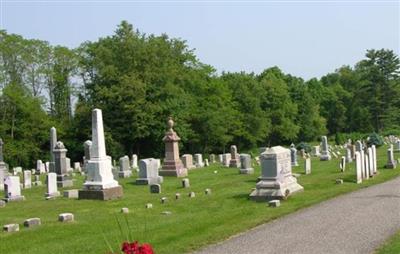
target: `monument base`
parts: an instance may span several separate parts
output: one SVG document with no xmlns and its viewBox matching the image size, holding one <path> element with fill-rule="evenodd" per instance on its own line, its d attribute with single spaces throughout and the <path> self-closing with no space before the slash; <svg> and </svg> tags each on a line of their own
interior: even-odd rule
<svg viewBox="0 0 400 254">
<path fill-rule="evenodd" d="M 394 161 L 393 163 L 387 164 L 386 163 L 385 168 L 390 169 L 395 169 L 397 165 L 396 164 Z"/>
<path fill-rule="evenodd" d="M 262 180 L 256 184 L 256 188 L 250 195 L 250 199 L 259 202 L 263 201 L 267 201 L 275 199 L 285 199 L 289 196 L 297 192 L 303 191 L 305 189 L 301 186 L 293 176 L 289 181 L 285 183 L 281 183 L 271 180 L 260 179 Z"/>
<path fill-rule="evenodd" d="M 163 178 L 164 177 L 160 176 L 157 178 L 140 178 L 136 179 L 136 182 L 134 182 L 138 185 L 144 185 L 159 184 L 163 183 Z"/>
<path fill-rule="evenodd" d="M 121 186 L 117 186 L 111 188 L 100 190 L 79 190 L 78 197 L 80 199 L 103 200 L 111 200 L 121 198 L 123 195 L 123 190 Z"/>
<path fill-rule="evenodd" d="M 45 196 L 46 200 L 55 199 L 55 198 L 60 196 L 60 192 L 58 190 L 57 192 L 51 193 L 46 193 Z"/>
<path fill-rule="evenodd" d="M 14 197 L 10 197 L 2 199 L 3 200 L 6 202 L 22 201 L 26 200 L 25 199 L 25 197 L 23 196 L 12 196 Z"/>
<path fill-rule="evenodd" d="M 248 168 L 244 169 L 240 169 L 239 172 L 241 174 L 253 174 L 254 173 L 254 169 L 252 168 Z"/>
<path fill-rule="evenodd" d="M 232 168 L 236 168 L 240 167 L 240 161 L 237 159 L 231 159 L 229 163 L 229 167 Z"/>
<path fill-rule="evenodd" d="M 331 160 L 331 156 L 329 155 L 321 155 L 320 157 L 320 161 L 327 161 Z"/>
<path fill-rule="evenodd" d="M 159 172 L 159 175 L 162 176 L 167 176 L 184 177 L 188 175 L 187 170 L 183 165 L 181 161 L 179 160 L 175 160 L 177 161 L 165 161 L 162 168 Z"/>
<path fill-rule="evenodd" d="M 119 178 L 128 178 L 132 176 L 132 171 L 119 171 L 118 174 Z"/>
</svg>

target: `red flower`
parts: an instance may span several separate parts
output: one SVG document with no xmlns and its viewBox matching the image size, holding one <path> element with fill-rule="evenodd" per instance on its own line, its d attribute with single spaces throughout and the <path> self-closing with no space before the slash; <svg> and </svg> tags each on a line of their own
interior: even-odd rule
<svg viewBox="0 0 400 254">
<path fill-rule="evenodd" d="M 142 245 L 141 245 L 138 250 L 137 254 L 154 254 L 154 252 L 150 244 L 146 244 L 146 243 Z"/>
<path fill-rule="evenodd" d="M 123 242 L 121 251 L 122 250 L 124 254 L 154 254 L 154 252 L 150 244 L 144 244 L 140 246 L 139 245 L 137 241 L 135 241 L 131 243 L 127 242 Z"/>
</svg>

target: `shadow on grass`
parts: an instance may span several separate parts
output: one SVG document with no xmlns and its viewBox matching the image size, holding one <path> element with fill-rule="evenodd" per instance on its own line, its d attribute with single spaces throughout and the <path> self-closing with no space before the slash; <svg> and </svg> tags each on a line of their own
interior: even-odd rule
<svg viewBox="0 0 400 254">
<path fill-rule="evenodd" d="M 249 200 L 249 196 L 251 191 L 248 192 L 250 193 L 243 193 L 237 194 L 232 196 L 231 198 L 235 199 L 248 200 Z"/>
</svg>

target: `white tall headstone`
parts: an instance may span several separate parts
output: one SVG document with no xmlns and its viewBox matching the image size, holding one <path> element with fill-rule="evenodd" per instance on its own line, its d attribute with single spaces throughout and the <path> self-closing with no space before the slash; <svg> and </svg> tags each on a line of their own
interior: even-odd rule
<svg viewBox="0 0 400 254">
<path fill-rule="evenodd" d="M 351 163 L 352 161 L 352 153 L 350 148 L 348 146 L 346 149 L 346 161 L 347 163 Z"/>
<path fill-rule="evenodd" d="M 19 176 L 8 176 L 5 178 L 4 185 L 4 191 L 5 197 L 4 199 L 6 202 L 23 200 L 25 199 L 24 196 L 21 195 L 21 187 L 20 180 Z"/>
<path fill-rule="evenodd" d="M 362 178 L 364 179 L 366 178 L 365 173 L 365 161 L 364 163 L 365 159 L 364 152 L 362 143 L 359 139 L 358 142 L 357 140 L 355 146 L 356 152 L 357 150 L 360 154 L 361 166 Z"/>
<path fill-rule="evenodd" d="M 87 163 L 87 177 L 83 187 L 83 190 L 79 191 L 79 199 L 96 199 L 107 200 L 122 197 L 123 193 L 122 188 L 114 178 L 113 176 L 111 158 L 106 155 L 106 151 L 103 125 L 102 112 L 99 108 L 92 111 L 92 137 L 91 158 Z"/>
<path fill-rule="evenodd" d="M 311 159 L 310 157 L 306 155 L 306 157 L 304 161 L 304 171 L 306 175 L 311 174 Z"/>
<path fill-rule="evenodd" d="M 24 189 L 28 189 L 32 187 L 32 181 L 31 177 L 32 173 L 30 170 L 24 170 L 23 173 L 23 183 Z"/>
<path fill-rule="evenodd" d="M 371 178 L 374 174 L 374 158 L 373 151 L 371 147 L 370 147 L 366 150 L 368 151 L 369 167 L 369 175 Z"/>
<path fill-rule="evenodd" d="M 49 172 L 55 172 L 55 156 L 53 151 L 55 146 L 56 146 L 57 142 L 57 132 L 55 127 L 52 127 L 50 130 L 50 157 L 49 168 Z"/>
<path fill-rule="evenodd" d="M 126 178 L 132 176 L 132 172 L 130 168 L 129 156 L 128 158 L 127 154 L 119 159 L 119 178 Z"/>
<path fill-rule="evenodd" d="M 342 156 L 340 162 L 339 166 L 341 170 L 341 172 L 344 172 L 346 168 L 346 157 L 344 156 Z"/>
<path fill-rule="evenodd" d="M 320 157 L 320 160 L 323 161 L 331 160 L 331 156 L 329 151 L 329 147 L 328 143 L 327 138 L 326 136 L 322 136 L 321 147 L 322 149 Z"/>
<path fill-rule="evenodd" d="M 203 161 L 202 154 L 194 154 L 194 164 L 196 168 L 199 168 L 204 167 L 204 163 Z"/>
<path fill-rule="evenodd" d="M 60 192 L 58 191 L 57 182 L 57 174 L 52 172 L 49 172 L 46 178 L 47 190 L 47 194 L 46 192 L 45 197 L 49 199 L 52 198 L 60 196 Z"/>
<path fill-rule="evenodd" d="M 368 154 L 364 154 L 364 175 L 365 179 L 369 179 L 370 178 L 369 169 L 369 158 Z"/>
<path fill-rule="evenodd" d="M 385 167 L 389 169 L 395 169 L 396 167 L 396 162 L 394 158 L 393 150 L 393 146 L 390 146 L 392 147 L 387 150 L 387 163 Z"/>
<path fill-rule="evenodd" d="M 292 143 L 290 147 L 291 155 L 291 163 L 292 167 L 294 167 L 298 166 L 297 157 L 297 149 L 296 149 L 294 144 Z"/>
<path fill-rule="evenodd" d="M 356 174 L 356 178 L 357 184 L 362 183 L 362 177 L 363 179 L 362 172 L 362 168 L 361 155 L 359 151 L 358 151 L 356 152 L 355 153 L 355 158 Z"/>
<path fill-rule="evenodd" d="M 131 158 L 132 158 L 131 161 L 131 168 L 136 170 L 138 167 L 138 156 L 135 154 L 133 154 Z"/>
<path fill-rule="evenodd" d="M 374 174 L 378 173 L 377 172 L 377 160 L 376 149 L 375 145 L 373 145 L 371 146 L 373 153 L 373 164 Z"/>
</svg>

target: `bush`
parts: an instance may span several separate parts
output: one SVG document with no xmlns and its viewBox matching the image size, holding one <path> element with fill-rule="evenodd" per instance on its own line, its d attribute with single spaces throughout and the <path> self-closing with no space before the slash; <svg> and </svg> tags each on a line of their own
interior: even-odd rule
<svg viewBox="0 0 400 254">
<path fill-rule="evenodd" d="M 367 142 L 368 146 L 376 145 L 374 146 L 379 147 L 383 145 L 384 144 L 384 140 L 383 140 L 382 136 L 381 136 L 376 133 L 373 133 L 369 135 L 368 138 Z"/>
<path fill-rule="evenodd" d="M 304 152 L 310 153 L 311 151 L 311 145 L 307 143 L 303 142 L 299 142 L 301 143 L 297 144 L 296 149 L 299 150 L 303 149 L 306 151 Z"/>
</svg>

